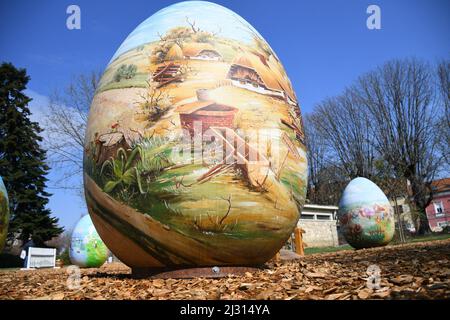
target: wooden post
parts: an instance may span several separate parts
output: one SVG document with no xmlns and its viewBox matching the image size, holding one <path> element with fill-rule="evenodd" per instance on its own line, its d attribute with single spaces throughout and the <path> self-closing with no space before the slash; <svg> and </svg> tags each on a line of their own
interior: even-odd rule
<svg viewBox="0 0 450 320">
<path fill-rule="evenodd" d="M 295 239 L 295 252 L 300 255 L 303 256 L 304 256 L 304 249 L 305 245 L 303 242 L 303 234 L 306 231 L 299 227 L 296 227 L 294 231 Z"/>
<path fill-rule="evenodd" d="M 280 262 L 281 258 L 281 255 L 279 250 L 275 256 L 275 260 L 276 262 Z"/>
</svg>

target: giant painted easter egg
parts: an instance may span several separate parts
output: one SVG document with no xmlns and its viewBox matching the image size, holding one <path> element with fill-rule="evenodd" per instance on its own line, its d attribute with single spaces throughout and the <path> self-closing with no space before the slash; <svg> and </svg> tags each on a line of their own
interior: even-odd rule
<svg viewBox="0 0 450 320">
<path fill-rule="evenodd" d="M 108 249 L 99 236 L 95 228 L 89 215 L 85 215 L 78 222 L 73 231 L 71 239 L 70 252 L 70 259 L 73 264 L 82 267 L 98 267 L 105 263 L 108 256 Z"/>
<path fill-rule="evenodd" d="M 359 177 L 352 180 L 346 187 L 340 200 L 338 216 L 341 227 L 341 231 L 348 243 L 356 249 L 387 245 L 392 239 L 394 234 L 395 228 L 393 209 L 383 191 L 375 184 L 366 178 Z"/>
<path fill-rule="evenodd" d="M 7 193 L 6 188 L 1 177 L 0 178 L 0 253 L 1 253 L 5 245 L 7 235 L 9 220 L 9 202 Z"/>
<path fill-rule="evenodd" d="M 235 265 L 255 265 L 263 263 L 275 255 L 292 233 L 305 199 L 307 168 L 302 117 L 294 90 L 278 57 L 258 32 L 240 16 L 221 6 L 207 2 L 192 1 L 179 3 L 162 9 L 140 24 L 123 42 L 106 68 L 91 106 L 86 136 L 84 163 L 85 193 L 90 214 L 99 234 L 110 250 L 122 261 L 132 267 L 157 267 Z"/>
</svg>

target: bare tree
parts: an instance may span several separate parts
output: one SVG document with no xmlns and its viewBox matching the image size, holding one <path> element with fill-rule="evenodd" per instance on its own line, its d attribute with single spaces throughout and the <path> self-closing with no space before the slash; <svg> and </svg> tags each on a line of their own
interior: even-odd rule
<svg viewBox="0 0 450 320">
<path fill-rule="evenodd" d="M 444 60 L 438 63 L 437 69 L 438 79 L 439 91 L 445 110 L 446 119 L 448 124 L 450 124 L 450 60 Z"/>
<path fill-rule="evenodd" d="M 341 175 L 341 171 L 334 162 L 330 150 L 326 145 L 326 140 L 317 129 L 316 124 L 318 120 L 317 115 L 313 114 L 305 115 L 304 122 L 306 137 L 308 164 L 308 179 L 307 198 L 311 203 L 318 204 L 337 204 L 339 200 L 343 186 L 345 183 L 346 178 Z"/>
<path fill-rule="evenodd" d="M 80 75 L 74 78 L 65 90 L 58 90 L 51 96 L 45 120 L 46 134 L 44 138 L 52 166 L 60 168 L 63 174 L 56 183 L 56 187 L 80 190 L 82 189 L 83 150 L 84 146 L 84 139 L 90 105 L 97 89 L 101 75 L 101 72 L 91 72 L 90 74 Z"/>
<path fill-rule="evenodd" d="M 307 192 L 308 194 L 307 198 L 314 203 L 317 203 L 316 192 L 319 188 L 320 183 L 319 174 L 321 170 L 325 167 L 325 144 L 323 139 L 317 131 L 311 119 L 313 115 L 307 114 L 304 118 L 304 124 L 306 139 L 307 150 L 308 168 L 308 188 Z"/>
<path fill-rule="evenodd" d="M 343 171 L 344 175 L 351 179 L 359 176 L 364 177 L 371 178 L 374 172 L 373 162 L 375 157 L 375 150 L 372 143 L 373 133 L 372 128 L 368 114 L 361 109 L 352 91 L 347 89 L 342 95 L 326 99 L 315 107 L 313 116 L 311 116 L 311 123 L 318 134 L 323 138 L 325 146 L 330 149 L 330 156 L 335 159 L 334 164 Z"/>
<path fill-rule="evenodd" d="M 450 60 L 444 60 L 439 62 L 437 68 L 437 73 L 439 94 L 438 97 L 440 98 L 439 102 L 444 108 L 444 113 L 445 115 L 442 127 L 443 134 L 443 138 L 441 141 L 441 147 L 446 158 L 446 164 L 448 165 L 450 158 Z"/>
<path fill-rule="evenodd" d="M 450 67 L 448 60 L 438 64 L 437 73 L 426 63 L 413 59 L 392 61 L 360 78 L 340 96 L 329 98 L 318 104 L 306 122 L 309 149 L 310 175 L 309 198 L 319 202 L 322 185 L 334 185 L 338 190 L 343 176 L 349 178 L 360 176 L 370 178 L 382 187 L 391 199 L 406 195 L 416 216 L 416 229 L 423 233 L 429 230 L 425 209 L 432 199 L 431 183 L 440 172 L 444 172 L 448 164 L 449 127 Z"/>
<path fill-rule="evenodd" d="M 443 157 L 440 153 L 437 146 L 441 137 L 439 113 L 435 101 L 435 92 L 433 74 L 429 65 L 415 59 L 390 61 L 380 68 L 361 77 L 353 89 L 360 103 L 371 114 L 372 127 L 374 131 L 374 144 L 384 159 L 393 169 L 396 175 L 407 180 L 409 187 L 409 193 L 418 216 L 417 222 L 419 233 L 422 234 L 428 231 L 429 227 L 425 209 L 432 199 L 431 183 L 442 164 Z"/>
</svg>

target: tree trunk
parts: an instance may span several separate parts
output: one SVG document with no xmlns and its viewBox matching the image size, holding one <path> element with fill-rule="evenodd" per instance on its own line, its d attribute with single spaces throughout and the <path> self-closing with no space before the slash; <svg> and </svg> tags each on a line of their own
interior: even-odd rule
<svg viewBox="0 0 450 320">
<path fill-rule="evenodd" d="M 394 213 L 397 217 L 397 223 L 399 235 L 400 242 L 402 243 L 406 242 L 404 241 L 406 240 L 404 235 L 403 232 L 402 222 L 401 215 L 398 208 L 398 202 L 396 197 L 394 197 Z"/>
<path fill-rule="evenodd" d="M 410 197 L 414 210 L 417 214 L 416 221 L 416 226 L 417 234 L 422 235 L 426 234 L 431 232 L 428 219 L 426 212 L 426 207 L 432 202 L 433 195 L 429 186 L 419 183 L 415 180 L 411 179 L 408 179 L 409 184 L 408 193 Z"/>
<path fill-rule="evenodd" d="M 425 211 L 424 210 L 422 211 L 423 210 L 419 211 L 419 217 L 418 215 L 419 225 L 418 234 L 421 235 L 423 235 L 431 232 L 428 219 Z"/>
</svg>

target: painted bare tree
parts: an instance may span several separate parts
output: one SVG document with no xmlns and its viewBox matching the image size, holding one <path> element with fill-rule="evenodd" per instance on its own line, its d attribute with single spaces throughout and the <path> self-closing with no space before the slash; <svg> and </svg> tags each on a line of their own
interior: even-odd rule
<svg viewBox="0 0 450 320">
<path fill-rule="evenodd" d="M 149 125 L 155 122 L 161 118 L 169 109 L 171 105 L 171 97 L 169 92 L 158 89 L 158 84 L 150 79 L 146 81 L 146 89 L 145 93 L 140 94 L 140 100 L 135 103 L 141 108 L 141 112 L 143 112 L 149 121 Z"/>
<path fill-rule="evenodd" d="M 417 226 L 420 234 L 427 232 L 429 227 L 425 209 L 432 199 L 431 183 L 435 177 L 443 161 L 443 156 L 438 149 L 438 145 L 442 136 L 441 125 L 442 120 L 435 97 L 434 75 L 430 66 L 423 62 L 414 59 L 390 61 L 376 70 L 361 77 L 353 90 L 361 105 L 371 116 L 371 126 L 374 131 L 374 144 L 384 159 L 395 171 L 396 176 L 406 179 L 409 187 L 409 195 L 412 199 L 414 210 L 417 214 Z"/>
<path fill-rule="evenodd" d="M 72 82 L 63 90 L 56 90 L 50 98 L 45 120 L 46 134 L 44 138 L 46 146 L 52 166 L 60 168 L 63 173 L 56 183 L 56 187 L 71 189 L 82 191 L 82 183 L 81 179 L 82 175 L 84 139 L 89 109 L 100 79 L 102 73 L 94 71 L 88 74 L 83 74 L 73 78 Z"/>
<path fill-rule="evenodd" d="M 151 63 L 159 64 L 164 61 L 167 53 L 172 47 L 175 44 L 182 48 L 186 42 L 213 43 L 215 38 L 221 33 L 221 29 L 219 26 L 217 31 L 212 32 L 204 30 L 197 26 L 195 20 L 191 20 L 186 16 L 186 22 L 188 26 L 181 26 L 170 29 L 164 34 L 158 34 L 159 40 L 154 47 L 149 57 Z"/>
</svg>

